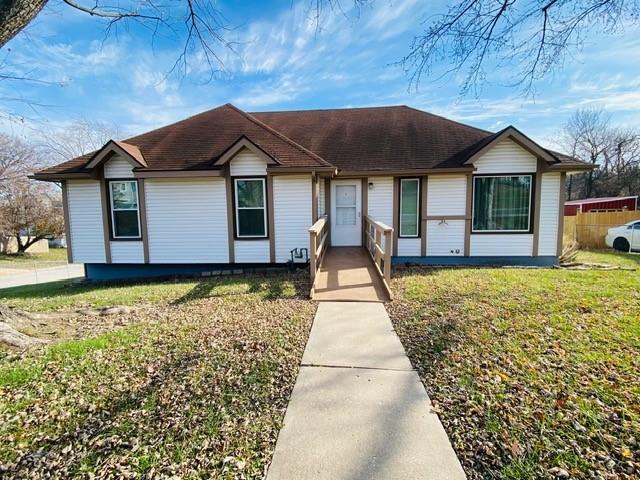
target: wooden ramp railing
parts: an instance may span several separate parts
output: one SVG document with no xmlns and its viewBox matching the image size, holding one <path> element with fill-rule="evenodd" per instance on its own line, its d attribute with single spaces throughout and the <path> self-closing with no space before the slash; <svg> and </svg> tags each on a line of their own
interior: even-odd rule
<svg viewBox="0 0 640 480">
<path fill-rule="evenodd" d="M 374 262 L 375 267 L 382 278 L 384 285 L 390 298 L 393 298 L 390 287 L 391 271 L 391 253 L 393 232 L 393 228 L 381 222 L 374 220 L 368 216 L 365 216 L 365 247 L 370 254 Z M 384 248 L 382 241 L 384 237 Z"/>
<path fill-rule="evenodd" d="M 312 284 L 311 291 L 312 295 L 317 273 L 321 266 L 327 249 L 328 227 L 328 215 L 323 215 L 309 228 L 310 240 L 310 275 Z"/>
</svg>

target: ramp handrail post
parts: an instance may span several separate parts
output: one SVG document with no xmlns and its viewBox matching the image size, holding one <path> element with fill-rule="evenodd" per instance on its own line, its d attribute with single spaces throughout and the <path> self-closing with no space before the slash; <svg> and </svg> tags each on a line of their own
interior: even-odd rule
<svg viewBox="0 0 640 480">
<path fill-rule="evenodd" d="M 326 240 L 328 236 L 326 231 L 328 222 L 328 215 L 325 214 L 320 218 L 309 228 L 310 240 L 309 246 L 310 248 L 310 277 L 313 284 L 318 270 L 321 266 L 326 248 Z"/>
<path fill-rule="evenodd" d="M 391 253 L 392 239 L 392 235 L 393 229 L 384 232 L 385 236 L 384 271 L 384 276 L 386 281 L 390 283 L 391 271 Z"/>
</svg>

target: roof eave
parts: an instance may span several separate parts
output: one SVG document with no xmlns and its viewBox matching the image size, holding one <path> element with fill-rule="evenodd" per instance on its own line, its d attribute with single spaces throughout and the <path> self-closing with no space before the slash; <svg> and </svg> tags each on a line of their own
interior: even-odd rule
<svg viewBox="0 0 640 480">
<path fill-rule="evenodd" d="M 561 162 L 553 155 L 521 132 L 513 126 L 509 126 L 496 134 L 489 142 L 470 155 L 464 163 L 464 165 L 471 165 L 489 150 L 497 143 L 507 138 L 512 140 L 538 158 L 544 160 L 550 165 L 557 164 Z"/>
<path fill-rule="evenodd" d="M 344 169 L 338 171 L 338 176 L 342 177 L 351 176 L 355 177 L 374 176 L 391 176 L 414 175 L 440 174 L 453 173 L 471 173 L 475 171 L 475 167 L 472 165 L 467 167 L 425 168 L 403 169 L 391 169 L 369 170 L 348 170 Z"/>
<path fill-rule="evenodd" d="M 67 180 L 82 179 L 97 179 L 97 174 L 90 172 L 69 172 L 65 173 L 35 173 L 27 177 L 34 180 L 56 182 Z"/>
<path fill-rule="evenodd" d="M 121 156 L 131 163 L 133 168 L 147 167 L 146 161 L 140 150 L 137 146 L 123 142 L 118 142 L 114 140 L 109 140 L 101 149 L 94 153 L 87 163 L 85 168 L 92 169 L 108 160 L 114 153 Z"/>
</svg>

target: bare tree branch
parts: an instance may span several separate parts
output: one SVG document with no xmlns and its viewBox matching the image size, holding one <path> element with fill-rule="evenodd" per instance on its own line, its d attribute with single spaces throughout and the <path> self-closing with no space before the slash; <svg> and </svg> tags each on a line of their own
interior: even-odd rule
<svg viewBox="0 0 640 480">
<path fill-rule="evenodd" d="M 448 65 L 438 78 L 463 71 L 465 78 L 461 89 L 463 94 L 479 88 L 487 81 L 486 68 L 504 67 L 512 72 L 510 86 L 520 86 L 524 94 L 533 93 L 536 82 L 563 64 L 565 57 L 581 48 L 588 33 L 595 32 L 614 34 L 624 25 L 638 24 L 640 20 L 640 0 L 462 0 L 453 4 L 445 14 L 432 17 L 426 21 L 426 30 L 415 37 L 409 52 L 400 62 L 410 77 L 410 86 L 417 89 L 423 77 L 434 73 L 435 66 Z"/>
</svg>

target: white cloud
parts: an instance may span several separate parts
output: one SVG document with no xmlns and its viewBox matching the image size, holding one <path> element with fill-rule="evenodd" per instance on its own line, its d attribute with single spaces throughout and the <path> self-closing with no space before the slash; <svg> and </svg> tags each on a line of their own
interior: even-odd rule
<svg viewBox="0 0 640 480">
<path fill-rule="evenodd" d="M 235 103 L 241 108 L 247 108 L 264 107 L 289 102 L 296 99 L 309 90 L 308 82 L 303 77 L 296 77 L 290 74 L 284 74 L 275 81 L 268 81 L 259 84 L 253 87 L 246 93 L 233 99 L 233 103 Z"/>
</svg>

